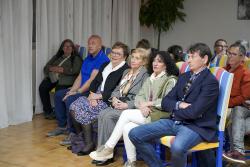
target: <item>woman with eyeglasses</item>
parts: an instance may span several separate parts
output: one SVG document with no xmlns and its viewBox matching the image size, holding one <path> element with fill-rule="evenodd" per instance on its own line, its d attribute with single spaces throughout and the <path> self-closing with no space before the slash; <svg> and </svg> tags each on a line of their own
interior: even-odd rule
<svg viewBox="0 0 250 167">
<path fill-rule="evenodd" d="M 124 166 L 125 167 L 136 167 L 136 149 L 129 139 L 128 134 L 131 129 L 141 125 L 148 122 L 155 121 L 163 117 L 168 117 L 169 113 L 160 111 L 162 98 L 166 96 L 175 85 L 177 81 L 177 76 L 179 75 L 179 71 L 174 62 L 168 53 L 164 51 L 158 51 L 151 54 L 149 59 L 148 68 L 148 72 L 151 76 L 146 80 L 139 92 L 136 96 L 135 101 L 135 107 L 138 109 L 128 109 L 123 111 L 116 125 L 112 134 L 109 139 L 105 144 L 101 146 L 95 151 L 90 154 L 90 157 L 96 160 L 100 161 L 104 161 L 113 157 L 114 148 L 121 136 L 123 135 L 124 142 L 126 150 L 128 160 Z M 151 111 L 158 112 L 155 114 Z M 158 111 L 153 110 L 158 108 Z"/>
<path fill-rule="evenodd" d="M 43 106 L 44 116 L 46 119 L 49 118 L 53 111 L 51 105 L 49 92 L 55 87 L 55 91 L 66 89 L 72 86 L 80 71 L 83 60 L 80 55 L 78 51 L 77 51 L 73 42 L 69 39 L 65 39 L 61 44 L 56 54 L 52 58 L 45 66 L 43 70 L 45 74 L 45 77 L 39 87 L 39 91 L 41 100 Z"/>
<path fill-rule="evenodd" d="M 126 69 L 130 68 L 125 61 L 129 54 L 129 47 L 121 42 L 117 42 L 112 46 L 111 57 L 111 62 L 106 62 L 102 64 L 97 75 L 90 85 L 88 98 L 87 96 L 81 96 L 75 101 L 71 104 L 69 109 L 72 117 L 73 123 L 76 129 L 77 134 L 77 138 L 84 138 L 85 145 L 80 152 L 77 153 L 77 155 L 86 155 L 95 149 L 95 145 L 92 134 L 92 123 L 98 119 L 99 112 L 108 107 L 111 103 L 107 100 L 110 98 L 111 94 L 116 87 L 120 82 L 123 73 Z"/>
<path fill-rule="evenodd" d="M 98 147 L 106 143 L 113 131 L 116 123 L 120 116 L 123 111 L 127 109 L 134 109 L 135 107 L 134 103 L 135 97 L 138 93 L 144 83 L 149 76 L 149 75 L 145 66 L 146 63 L 150 54 L 148 50 L 142 48 L 138 48 L 132 51 L 131 62 L 131 68 L 124 71 L 121 82 L 112 93 L 110 99 L 109 97 L 109 102 L 112 103 L 111 106 L 101 111 L 98 118 Z M 105 161 L 97 161 L 93 160 L 91 164 L 96 164 L 97 166 L 101 166 L 108 165 L 114 159 L 108 159 Z"/>
</svg>

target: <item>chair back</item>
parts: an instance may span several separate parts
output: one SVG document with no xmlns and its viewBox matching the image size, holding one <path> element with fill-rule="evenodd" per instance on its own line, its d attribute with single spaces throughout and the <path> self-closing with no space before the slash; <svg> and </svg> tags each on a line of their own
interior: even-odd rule
<svg viewBox="0 0 250 167">
<path fill-rule="evenodd" d="M 245 67 L 250 70 L 250 59 L 249 59 L 245 61 L 244 64 Z"/>
<path fill-rule="evenodd" d="M 249 53 L 248 51 L 246 56 L 249 58 L 250 52 Z"/>
<path fill-rule="evenodd" d="M 179 70 L 179 74 L 186 73 L 184 72 L 190 71 L 189 66 L 187 62 L 177 62 L 176 65 L 177 66 Z"/>
<path fill-rule="evenodd" d="M 183 61 L 186 62 L 187 62 L 188 58 L 188 54 L 185 52 L 183 52 L 184 58 L 183 56 Z"/>
<path fill-rule="evenodd" d="M 77 44 L 76 43 L 76 48 L 80 54 L 83 60 L 85 59 L 86 55 L 86 47 L 83 47 Z"/>
<path fill-rule="evenodd" d="M 227 59 L 228 59 L 227 55 L 225 55 L 223 56 L 218 58 L 216 63 L 216 67 L 225 67 L 228 63 Z"/>
<path fill-rule="evenodd" d="M 211 73 L 215 76 L 219 83 L 219 90 L 220 90 L 219 94 L 217 110 L 217 115 L 221 116 L 220 121 L 218 126 L 218 130 L 220 131 L 224 131 L 226 118 L 228 107 L 229 100 L 231 91 L 232 83 L 234 74 L 228 72 L 222 68 L 218 67 L 212 67 L 214 68 L 210 68 Z"/>
<path fill-rule="evenodd" d="M 113 49 L 105 46 L 104 47 L 104 53 L 107 55 L 109 55 L 111 50 Z"/>
</svg>

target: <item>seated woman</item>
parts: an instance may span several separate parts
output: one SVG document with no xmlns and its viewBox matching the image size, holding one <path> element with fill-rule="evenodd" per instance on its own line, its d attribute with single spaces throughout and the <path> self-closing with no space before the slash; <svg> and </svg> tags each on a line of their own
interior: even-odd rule
<svg viewBox="0 0 250 167">
<path fill-rule="evenodd" d="M 62 89 L 66 89 L 72 86 L 81 69 L 81 64 L 82 66 L 83 61 L 79 53 L 76 49 L 74 43 L 69 39 L 65 39 L 61 44 L 58 50 L 56 55 L 52 57 L 52 59 L 48 62 L 44 68 L 45 77 L 41 84 L 40 83 L 39 90 L 40 96 L 43 107 L 44 115 L 45 118 L 49 118 L 49 115 L 54 115 L 56 114 L 52 114 L 53 110 L 51 105 L 49 92 L 55 87 L 55 91 L 61 90 Z M 55 78 L 56 76 L 57 81 L 55 80 L 51 81 L 49 73 L 51 73 Z"/>
<path fill-rule="evenodd" d="M 149 56 L 149 52 L 145 49 L 141 48 L 136 48 L 138 49 L 133 50 L 131 58 L 131 65 L 132 69 L 128 69 L 124 71 L 122 79 L 120 83 L 112 93 L 110 99 L 109 97 L 109 102 L 112 102 L 113 107 L 109 107 L 101 111 L 98 118 L 98 148 L 106 143 L 113 131 L 117 121 L 124 110 L 129 109 L 135 109 L 134 101 L 135 97 L 139 92 L 143 84 L 149 76 L 145 67 L 144 66 L 147 61 Z M 111 161 L 107 160 L 108 161 L 93 161 L 92 163 L 100 165 L 106 165 Z M 127 98 L 126 101 L 120 101 L 125 98 Z"/>
<path fill-rule="evenodd" d="M 146 80 L 138 94 L 136 96 L 135 101 L 135 105 L 137 109 L 130 109 L 123 111 L 119 119 L 111 136 L 107 142 L 96 150 L 90 154 L 90 157 L 96 160 L 103 160 L 108 159 L 113 157 L 113 150 L 118 141 L 123 134 L 124 141 L 128 160 L 124 166 L 136 166 L 136 149 L 129 139 L 128 136 L 129 131 L 133 128 L 143 124 L 147 117 L 150 115 L 152 122 L 157 120 L 154 118 L 150 107 L 154 107 L 161 110 L 161 102 L 163 97 L 167 95 L 170 90 L 174 87 L 177 81 L 177 76 L 179 75 L 179 71 L 174 62 L 168 53 L 164 51 L 160 51 L 150 54 L 148 72 L 152 76 Z M 159 119 L 161 114 L 164 118 L 168 112 L 160 112 L 158 116 L 154 115 Z"/>
<path fill-rule="evenodd" d="M 182 61 L 183 61 L 184 57 L 183 50 L 181 46 L 175 45 L 173 45 L 169 47 L 167 51 L 170 55 L 171 57 L 175 62 L 176 63 Z"/>
<path fill-rule="evenodd" d="M 129 54 L 129 47 L 121 42 L 117 42 L 113 45 L 111 53 L 110 51 L 111 57 L 111 62 L 107 62 L 103 63 L 97 75 L 91 84 L 89 88 L 90 92 L 88 97 L 84 96 L 80 97 L 70 105 L 70 111 L 74 125 L 78 136 L 82 130 L 83 132 L 83 138 L 85 142 L 85 146 L 77 155 L 85 155 L 89 153 L 94 150 L 95 146 L 94 141 L 92 135 L 92 123 L 98 119 L 99 112 L 104 109 L 108 107 L 111 103 L 107 100 L 110 98 L 112 92 L 120 82 L 122 75 L 125 70 L 129 68 L 128 64 L 125 61 Z"/>
</svg>

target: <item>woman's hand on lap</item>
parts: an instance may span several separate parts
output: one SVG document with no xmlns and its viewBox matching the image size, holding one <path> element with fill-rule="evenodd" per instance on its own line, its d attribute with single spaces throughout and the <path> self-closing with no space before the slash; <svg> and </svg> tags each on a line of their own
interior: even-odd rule
<svg viewBox="0 0 250 167">
<path fill-rule="evenodd" d="M 153 112 L 147 107 L 141 107 L 140 109 L 143 116 L 145 117 L 149 115 L 149 113 Z"/>
<path fill-rule="evenodd" d="M 123 102 L 119 102 L 115 107 L 115 109 L 122 110 L 128 109 L 128 104 Z"/>
</svg>

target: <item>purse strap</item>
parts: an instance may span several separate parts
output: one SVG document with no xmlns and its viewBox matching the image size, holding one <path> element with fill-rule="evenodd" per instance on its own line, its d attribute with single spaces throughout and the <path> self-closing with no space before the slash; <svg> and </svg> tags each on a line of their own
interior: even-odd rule
<svg viewBox="0 0 250 167">
<path fill-rule="evenodd" d="M 165 85 L 169 80 L 173 78 L 177 80 L 178 78 L 176 76 L 172 75 L 170 76 L 164 81 L 162 86 L 158 94 L 158 98 L 160 98 L 163 91 Z"/>
</svg>

